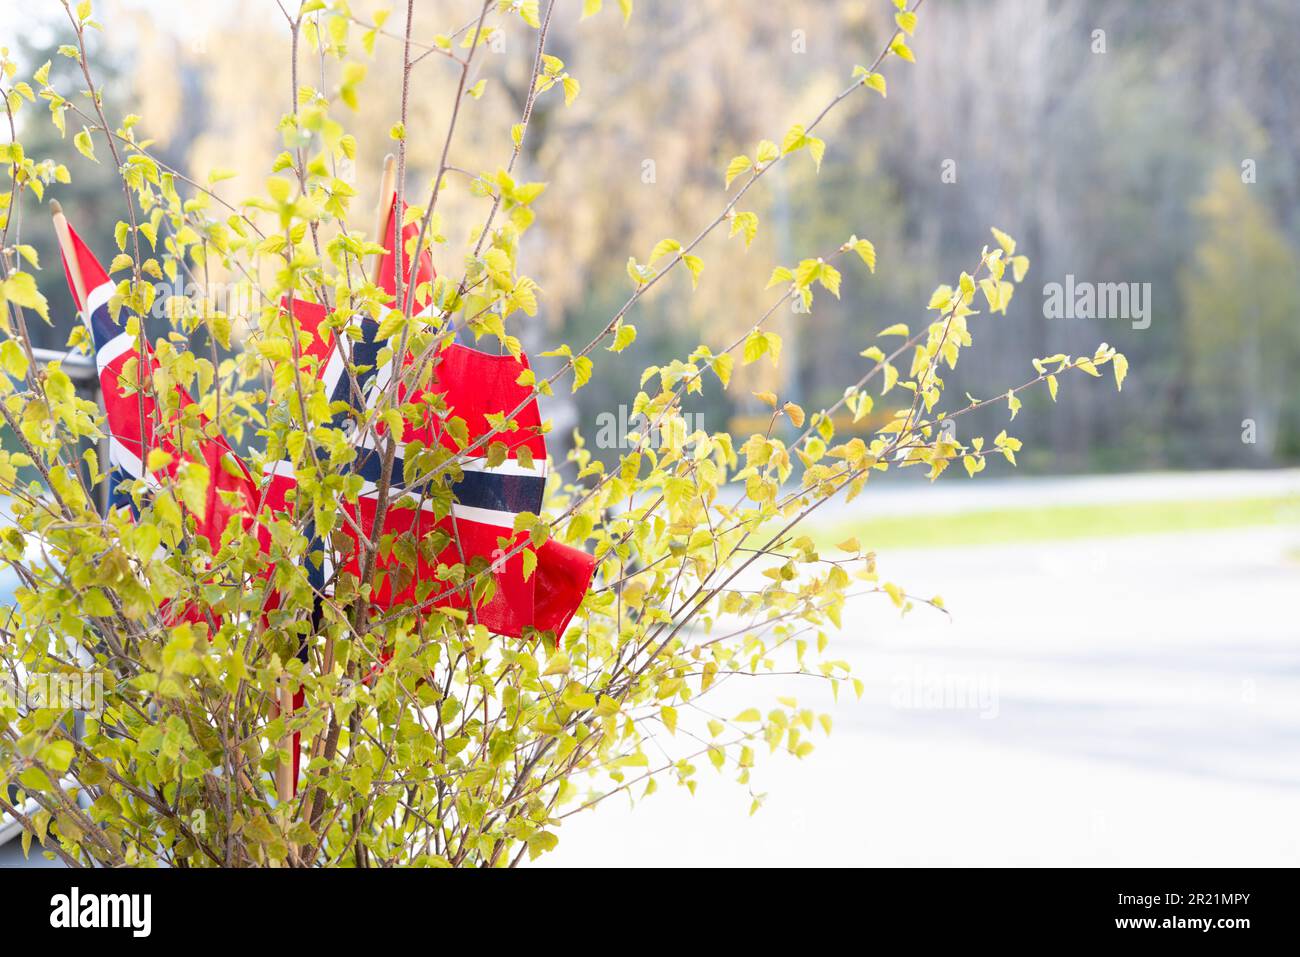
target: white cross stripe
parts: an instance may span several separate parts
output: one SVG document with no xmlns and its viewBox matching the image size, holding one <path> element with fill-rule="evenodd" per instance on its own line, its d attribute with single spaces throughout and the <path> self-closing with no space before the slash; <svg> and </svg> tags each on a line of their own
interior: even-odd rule
<svg viewBox="0 0 1300 957">
<path fill-rule="evenodd" d="M 387 389 L 392 379 L 392 370 L 395 364 L 395 356 L 391 356 L 389 360 L 377 369 L 366 396 L 366 402 L 367 408 L 372 408 L 377 397 Z M 435 310 L 432 302 L 414 314 L 412 318 L 426 318 L 435 315 Z"/>
<path fill-rule="evenodd" d="M 160 487 L 161 483 L 155 475 L 145 472 L 141 459 L 133 453 L 116 437 L 110 437 L 109 444 L 109 460 L 111 465 L 123 469 L 135 479 L 144 478 L 151 486 Z"/>
<path fill-rule="evenodd" d="M 545 478 L 548 474 L 549 462 L 544 459 L 534 459 L 533 463 L 534 467 L 530 469 L 522 465 L 514 458 L 508 458 L 498 465 L 492 466 L 488 464 L 485 458 L 479 458 L 475 457 L 459 461 L 458 464 L 463 471 Z"/>
<path fill-rule="evenodd" d="M 96 362 L 98 369 L 101 373 L 107 368 L 118 358 L 125 353 L 135 349 L 135 338 L 129 334 L 124 332 L 116 336 L 96 351 Z"/>
<path fill-rule="evenodd" d="M 341 345 L 337 340 L 329 355 L 322 377 L 325 388 L 325 394 L 327 398 L 332 396 L 343 372 L 345 364 Z"/>
<path fill-rule="evenodd" d="M 515 519 L 519 513 L 471 506 L 453 503 L 452 508 L 453 516 L 486 525 L 513 528 Z"/>
<path fill-rule="evenodd" d="M 421 492 L 415 490 L 394 488 L 390 490 L 390 502 L 400 499 L 422 499 Z M 361 487 L 359 497 L 371 498 L 378 495 L 378 484 L 366 481 Z M 433 502 L 424 497 L 421 506 L 422 511 L 433 511 L 434 507 Z"/>
<path fill-rule="evenodd" d="M 528 468 L 520 464 L 516 458 L 508 458 L 498 465 L 492 466 L 488 465 L 485 457 L 478 456 L 456 461 L 463 471 L 545 478 L 549 473 L 549 461 L 545 459 L 533 459 L 533 468 Z M 367 431 L 362 437 L 361 448 L 372 451 L 382 448 L 377 445 L 373 433 Z M 396 457 L 404 461 L 407 443 L 399 443 L 396 452 Z"/>
<path fill-rule="evenodd" d="M 519 513 L 510 511 L 489 509 L 452 502 L 452 513 L 455 517 L 476 522 L 480 524 L 512 529 L 515 519 Z M 366 482 L 358 496 L 363 497 L 371 497 L 377 494 L 375 483 Z M 389 503 L 402 499 L 412 499 L 417 497 L 417 492 L 403 491 L 395 494 Z M 421 504 L 420 511 L 431 514 L 435 513 L 434 504 L 426 499 Z"/>
<path fill-rule="evenodd" d="M 99 308 L 107 303 L 116 290 L 115 284 L 108 280 L 87 294 L 87 299 L 83 312 L 83 320 L 89 330 L 91 322 L 91 317 Z"/>
</svg>

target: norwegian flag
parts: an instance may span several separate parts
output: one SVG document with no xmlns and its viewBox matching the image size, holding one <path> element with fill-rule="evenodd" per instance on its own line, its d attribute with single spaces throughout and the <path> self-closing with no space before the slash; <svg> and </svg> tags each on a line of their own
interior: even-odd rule
<svg viewBox="0 0 1300 957">
<path fill-rule="evenodd" d="M 593 556 L 550 540 L 536 550 L 536 569 L 526 577 L 521 546 L 526 546 L 527 534 L 513 530 L 519 512 L 541 512 L 548 458 L 533 390 L 518 381 L 529 365 L 526 356 L 490 355 L 452 342 L 438 355 L 431 383 L 412 393 L 399 381 L 396 396 L 398 403 L 417 403 L 439 395 L 446 413 L 406 428 L 396 442 L 382 535 L 410 535 L 419 543 L 436 536 L 447 543 L 435 554 L 417 549 L 414 569 L 408 569 L 395 550 L 377 556 L 377 587 L 371 599 L 382 609 L 406 602 L 469 609 L 470 619 L 504 636 L 519 637 L 527 627 L 553 632 L 558 640 L 576 612 L 595 570 Z M 298 330 L 308 333 L 328 397 L 360 406 L 339 340 L 319 333 L 327 312 L 324 306 L 295 299 L 286 305 Z M 366 480 L 356 504 L 344 506 L 367 537 L 373 536 L 388 433 L 381 427 L 359 438 L 355 470 Z M 367 316 L 357 319 L 359 336 L 350 342 L 356 384 L 370 409 L 391 384 L 392 361 L 377 371 L 374 366 L 386 342 L 377 340 L 378 324 Z M 458 458 L 448 500 L 434 476 L 407 476 L 407 449 L 441 447 L 453 453 L 463 452 L 448 424 L 462 419 L 470 450 Z M 386 251 L 377 268 L 378 285 L 393 297 L 399 258 L 406 277 L 412 277 L 407 253 L 419 235 L 417 222 L 402 227 L 402 256 L 394 255 L 399 216 L 395 197 L 384 228 Z M 477 557 L 487 561 L 493 592 L 477 603 L 471 601 L 471 588 L 439 577 L 439 566 L 468 565 Z M 435 277 L 428 251 L 422 251 L 412 278 L 417 316 L 431 307 L 419 287 Z M 272 499 L 282 501 L 293 484 L 291 463 L 269 465 Z M 507 416 L 520 406 L 515 430 L 478 445 L 492 430 L 489 416 Z M 362 551 L 353 537 L 353 546 L 342 558 L 341 571 L 359 576 Z M 505 461 L 489 466 L 488 451 L 494 441 L 507 445 Z M 328 559 L 316 573 L 324 583 L 333 575 L 329 549 L 321 549 Z"/>
<path fill-rule="evenodd" d="M 62 216 L 61 208 L 52 203 L 57 229 L 66 230 L 66 241 L 59 244 L 67 283 L 92 341 L 109 428 L 110 507 L 127 509 L 134 518 L 139 516 L 128 487 L 136 480 L 144 479 L 150 488 L 160 488 L 175 479 L 183 463 L 201 461 L 210 477 L 203 515 L 194 515 L 197 531 L 217 550 L 221 535 L 233 517 L 246 529 L 253 525 L 260 493 L 249 470 L 221 436 L 198 439 L 197 455 L 190 449 L 177 449 L 179 412 L 194 403 L 184 388 L 176 385 L 177 415 L 165 422 L 153 389 L 153 373 L 159 366 L 145 338 L 142 322 L 135 336 L 126 330 L 126 310 L 113 310 L 111 302 L 117 288 L 88 247 Z M 177 607 L 165 600 L 161 608 L 165 623 L 198 622 L 206 617 L 200 608 L 190 604 Z M 171 462 L 155 471 L 147 469 L 149 451 L 157 448 L 171 455 Z M 292 772 L 296 790 L 300 761 L 300 733 L 292 737 Z M 294 695 L 294 708 L 301 707 L 304 693 L 299 688 Z M 208 419 L 200 414 L 200 432 L 206 437 Z"/>
<path fill-rule="evenodd" d="M 527 533 L 514 531 L 515 519 L 522 511 L 540 515 L 548 466 L 539 410 L 530 388 L 517 382 L 529 365 L 525 356 L 491 355 L 452 342 L 440 352 L 429 386 L 409 394 L 399 382 L 398 402 L 420 404 L 430 395 L 440 396 L 446 412 L 411 427 L 396 441 L 383 534 L 412 534 L 417 542 L 441 532 L 448 544 L 430 559 L 418 551 L 413 571 L 405 568 L 395 551 L 378 557 L 377 571 L 384 576 L 372 599 L 382 608 L 408 601 L 471 609 L 471 619 L 502 635 L 519 637 L 528 625 L 561 636 L 586 592 L 596 566 L 593 556 L 550 540 L 537 549 L 534 575 L 526 578 L 520 545 L 526 545 Z M 378 494 L 388 436 L 382 425 L 376 428 L 379 438 L 363 435 L 354 468 L 366 480 L 355 506 L 346 506 L 366 536 L 373 536 Z M 495 593 L 471 607 L 468 589 L 438 578 L 438 565 L 468 564 L 478 557 L 487 559 Z M 453 476 L 449 498 L 441 493 L 440 475 L 407 475 L 408 449 L 439 447 L 460 455 L 457 464 L 446 466 Z M 519 428 L 478 443 L 493 430 L 489 417 L 506 416 L 522 405 L 513 420 Z M 360 549 L 343 557 L 342 571 L 360 575 Z M 495 441 L 507 446 L 504 461 L 489 465 L 488 450 Z M 462 419 L 468 440 L 464 449 L 454 436 L 461 432 L 451 424 Z M 370 402 L 378 399 L 378 388 L 372 388 Z"/>
<path fill-rule="evenodd" d="M 436 556 L 419 549 L 413 571 L 398 560 L 396 550 L 378 556 L 376 606 L 385 609 L 404 602 L 469 609 L 470 619 L 503 636 L 520 637 L 528 626 L 561 637 L 585 595 L 596 567 L 593 556 L 550 540 L 537 549 L 533 575 L 525 576 L 520 548 L 528 543 L 526 534 L 513 531 L 517 514 L 541 512 L 548 459 L 532 389 L 517 383 L 528 362 L 525 356 L 491 355 L 451 343 L 439 354 L 432 381 L 411 395 L 399 381 L 398 402 L 418 402 L 432 394 L 440 397 L 445 410 L 397 436 L 383 536 L 411 534 L 415 541 L 445 540 Z M 93 343 L 109 425 L 112 504 L 136 512 L 126 485 L 141 478 L 154 489 L 176 480 L 184 463 L 201 461 L 210 479 L 203 513 L 194 515 L 197 531 L 215 548 L 232 518 L 251 528 L 261 507 L 283 515 L 296 480 L 291 462 L 269 463 L 261 489 L 223 437 L 206 438 L 207 419 L 200 415 L 200 435 L 179 449 L 179 414 L 165 419 L 153 391 L 153 373 L 159 366 L 140 329 L 128 333 L 125 311 L 110 308 L 117 287 L 54 203 L 56 227 L 68 233 L 61 245 L 65 274 Z M 310 333 L 306 353 L 314 358 L 330 401 L 347 401 L 356 408 L 372 407 L 390 383 L 392 362 L 377 371 L 379 325 L 369 316 L 358 318 L 360 336 L 350 338 L 346 355 L 338 337 L 321 332 L 327 309 L 321 305 L 293 299 L 283 305 L 299 331 Z M 366 482 L 357 503 L 344 505 L 367 537 L 373 534 L 387 435 L 380 429 L 380 442 L 363 436 L 354 466 Z M 414 443 L 458 453 L 450 497 L 432 476 L 407 478 L 407 449 Z M 481 558 L 488 562 L 493 588 L 475 603 L 469 586 L 440 577 L 440 571 Z M 397 207 L 395 199 L 385 223 L 386 251 L 377 271 L 378 285 L 395 298 Z M 504 461 L 488 465 L 489 442 L 477 443 L 492 431 L 489 416 L 506 416 L 519 407 L 514 431 L 493 436 L 508 447 Z M 329 549 L 316 540 L 310 550 L 325 555 L 324 563 L 308 562 L 308 579 L 323 594 L 333 576 Z M 419 287 L 434 277 L 432 262 L 425 250 L 412 277 L 417 316 L 432 308 Z M 358 576 L 361 551 L 355 539 L 342 557 L 342 570 Z M 293 734 L 293 788 L 296 793 L 300 756 L 300 735 Z M 166 451 L 171 460 L 153 471 L 148 468 L 150 450 Z M 412 223 L 400 229 L 404 248 L 416 240 L 419 225 Z M 462 420 L 469 442 L 462 448 L 448 426 Z M 194 405 L 186 390 L 175 386 L 179 410 Z M 302 707 L 303 692 L 296 690 L 292 708 Z M 259 524 L 258 534 L 265 545 L 266 529 Z"/>
<path fill-rule="evenodd" d="M 425 392 L 440 395 L 447 412 L 409 429 L 397 444 L 390 482 L 391 503 L 385 519 L 384 532 L 412 532 L 418 541 L 437 531 L 446 536 L 448 544 L 431 562 L 418 554 L 414 573 L 404 586 L 399 584 L 406 575 L 395 555 L 379 561 L 379 570 L 387 575 L 375 598 L 382 605 L 411 600 L 471 609 L 471 619 L 502 635 L 519 636 L 528 625 L 561 635 L 583 597 L 594 569 L 594 558 L 552 541 L 538 550 L 535 575 L 525 578 L 521 546 L 527 544 L 527 534 L 513 530 L 519 512 L 540 514 L 548 465 L 539 411 L 530 389 L 516 382 L 528 365 L 527 358 L 487 354 L 453 343 L 440 353 L 431 384 L 408 397 L 400 387 L 398 401 L 423 402 Z M 406 473 L 407 450 L 418 442 L 420 448 L 441 447 L 454 454 L 462 451 L 449 424 L 458 418 L 463 420 L 471 451 L 461 456 L 450 483 L 451 501 L 442 500 L 429 488 L 437 482 Z M 380 428 L 381 441 L 365 438 L 355 466 L 366 482 L 358 501 L 357 515 L 363 532 L 372 535 L 386 437 Z M 496 593 L 472 607 L 466 590 L 437 579 L 437 566 L 468 563 L 479 557 L 487 560 Z M 491 466 L 487 457 L 489 442 L 472 447 L 492 430 L 488 416 L 506 416 L 522 403 L 523 408 L 514 418 L 519 430 L 493 437 L 507 446 L 505 460 Z M 550 584 L 542 587 L 544 616 L 538 617 L 539 578 L 544 576 Z M 357 574 L 357 555 L 350 556 L 343 570 Z"/>
<path fill-rule="evenodd" d="M 346 344 L 330 330 L 323 330 L 322 324 L 328 313 L 324 305 L 287 297 L 281 305 L 292 321 L 294 335 L 306 332 L 304 358 L 314 358 L 329 403 L 346 402 L 358 411 L 365 407 L 364 397 L 370 392 L 377 374 L 376 366 L 379 354 L 385 343 L 378 339 L 379 324 L 369 314 L 353 318 L 355 337 L 347 337 Z M 383 227 L 385 252 L 376 271 L 376 283 L 394 299 L 396 260 L 390 253 L 397 246 L 395 233 L 398 227 L 397 198 L 393 196 L 386 213 Z M 283 460 L 267 464 L 264 468 L 267 490 L 266 503 L 277 513 L 288 511 L 287 494 L 296 484 L 293 463 Z M 309 540 L 309 554 L 323 554 L 323 563 L 309 562 L 307 569 L 309 582 L 319 593 L 328 589 L 333 570 L 330 551 L 315 534 L 314 526 L 308 526 L 305 531 Z M 435 273 L 427 250 L 421 254 L 415 281 L 417 285 L 432 281 Z M 404 249 L 418 241 L 419 224 L 411 223 L 401 228 Z M 418 311 L 427 308 L 427 296 L 416 295 L 414 301 Z M 336 415 L 335 425 L 347 427 L 347 412 Z M 347 375 L 349 361 L 356 372 Z"/>
<path fill-rule="evenodd" d="M 137 512 L 127 486 L 141 478 L 153 489 L 173 483 L 185 463 L 199 462 L 208 470 L 209 480 L 203 514 L 194 514 L 198 532 L 216 549 L 229 520 L 238 517 L 247 528 L 255 511 L 258 490 L 251 474 L 223 437 L 205 438 L 207 418 L 199 414 L 199 433 L 186 448 L 178 448 L 180 413 L 194 402 L 182 386 L 174 386 L 178 409 L 166 419 L 153 389 L 153 375 L 159 365 L 144 337 L 143 322 L 136 336 L 126 330 L 127 310 L 113 310 L 110 302 L 117 288 L 82 239 L 65 223 L 73 258 L 62 254 L 65 275 L 92 342 L 109 428 L 110 505 Z M 171 462 L 155 470 L 148 469 L 149 452 L 156 449 L 169 454 Z"/>
</svg>

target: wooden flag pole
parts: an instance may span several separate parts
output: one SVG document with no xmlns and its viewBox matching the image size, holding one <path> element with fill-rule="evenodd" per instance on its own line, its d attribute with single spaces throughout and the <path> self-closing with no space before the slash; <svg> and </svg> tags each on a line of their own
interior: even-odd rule
<svg viewBox="0 0 1300 957">
<path fill-rule="evenodd" d="M 293 762 L 291 754 L 289 761 L 279 761 L 276 777 L 277 787 L 277 796 L 282 806 L 288 804 L 293 795 Z M 293 692 L 289 677 L 286 673 L 280 677 L 279 698 L 279 715 L 286 718 L 293 713 Z M 292 750 L 293 735 L 287 732 L 280 742 L 282 750 Z"/>
<path fill-rule="evenodd" d="M 396 158 L 392 153 L 385 155 L 376 210 L 376 222 L 375 233 L 376 241 L 381 245 L 385 244 L 389 219 L 396 190 Z M 334 641 L 332 636 L 326 639 L 321 661 L 321 672 L 322 676 L 332 673 L 335 664 Z M 325 735 L 322 733 L 317 735 L 312 751 L 313 758 L 323 756 L 325 747 Z M 383 256 L 382 252 L 374 255 L 371 273 L 371 280 L 377 283 Z"/>
<path fill-rule="evenodd" d="M 51 199 L 50 205 L 55 233 L 64 259 L 67 264 L 79 301 L 78 305 L 80 309 L 85 310 L 87 298 L 87 292 L 67 220 L 63 213 L 60 202 Z"/>
</svg>

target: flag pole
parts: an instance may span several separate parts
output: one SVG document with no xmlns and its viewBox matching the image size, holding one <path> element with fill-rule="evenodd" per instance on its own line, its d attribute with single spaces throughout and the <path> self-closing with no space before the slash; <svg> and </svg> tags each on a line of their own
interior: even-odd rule
<svg viewBox="0 0 1300 957">
<path fill-rule="evenodd" d="M 396 157 L 390 152 L 384 159 L 376 210 L 375 236 L 380 245 L 385 244 L 389 219 L 396 190 Z M 327 639 L 323 656 L 322 673 L 329 674 L 334 668 L 334 656 L 333 637 Z M 384 254 L 381 252 L 374 255 L 371 271 L 371 280 L 378 283 L 380 268 Z"/>
<path fill-rule="evenodd" d="M 276 777 L 278 800 L 282 806 L 286 806 L 293 796 L 293 760 L 291 754 L 289 760 L 278 762 Z M 293 700 L 294 694 L 287 673 L 280 676 L 279 699 L 279 715 L 286 718 L 293 713 Z M 284 751 L 292 748 L 293 736 L 290 732 L 285 734 L 280 743 Z"/>
<path fill-rule="evenodd" d="M 376 210 L 376 223 L 374 235 L 378 243 L 383 246 L 386 242 L 389 220 L 396 191 L 396 157 L 389 152 L 384 159 Z M 327 638 L 321 659 L 321 671 L 322 677 L 333 672 L 335 662 L 333 636 Z M 374 255 L 370 276 L 371 280 L 377 283 L 384 254 L 381 252 Z M 323 756 L 325 743 L 324 734 L 318 734 L 312 751 L 313 757 Z"/>
<path fill-rule="evenodd" d="M 55 234 L 74 286 L 74 291 L 79 301 L 77 303 L 79 310 L 85 310 L 87 292 L 67 220 L 58 201 L 51 199 L 50 206 Z"/>
</svg>

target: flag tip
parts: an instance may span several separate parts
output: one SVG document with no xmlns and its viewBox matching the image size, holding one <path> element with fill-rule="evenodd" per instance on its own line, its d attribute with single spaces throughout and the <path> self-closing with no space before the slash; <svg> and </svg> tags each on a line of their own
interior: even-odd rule
<svg viewBox="0 0 1300 957">
<path fill-rule="evenodd" d="M 50 199 L 49 206 L 52 216 L 58 216 L 63 215 L 63 211 L 60 202 L 56 199 Z"/>
</svg>

